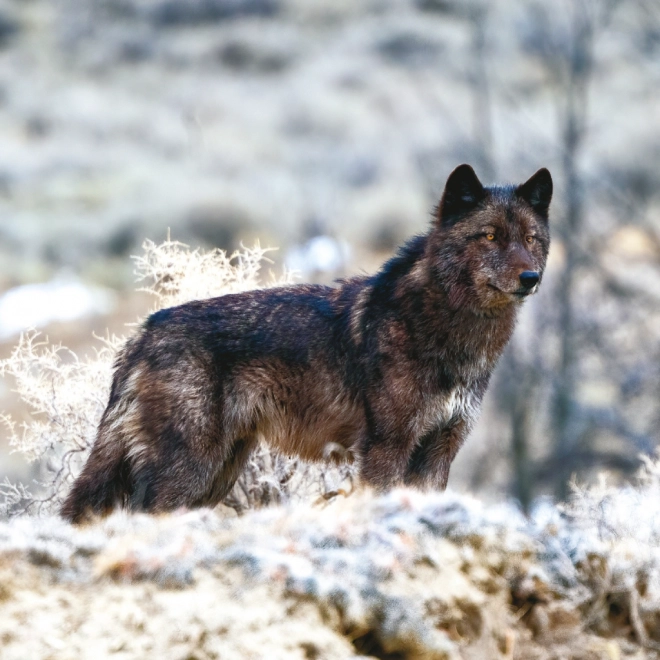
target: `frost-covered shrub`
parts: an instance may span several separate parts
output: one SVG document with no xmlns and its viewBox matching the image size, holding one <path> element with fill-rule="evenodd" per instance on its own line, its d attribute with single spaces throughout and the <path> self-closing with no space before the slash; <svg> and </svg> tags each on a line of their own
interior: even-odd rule
<svg viewBox="0 0 660 660">
<path fill-rule="evenodd" d="M 22 335 L 10 358 L 0 362 L 0 375 L 13 378 L 16 393 L 29 406 L 31 420 L 19 426 L 6 415 L 1 418 L 9 430 L 11 448 L 37 464 L 38 477 L 34 489 L 6 482 L 0 485 L 0 505 L 5 513 L 54 511 L 61 502 L 72 481 L 80 471 L 95 438 L 97 426 L 108 399 L 114 357 L 127 338 L 114 336 L 99 340 L 99 347 L 93 356 L 80 357 L 61 345 L 51 345 L 33 330 Z M 202 251 L 168 239 L 162 244 L 145 241 L 143 254 L 135 258 L 137 278 L 142 290 L 152 294 L 157 302 L 152 311 L 191 301 L 262 287 L 261 270 L 269 250 L 260 247 L 244 248 L 229 255 L 223 250 Z M 274 452 L 263 445 L 254 452 L 226 503 L 238 511 L 303 497 L 328 498 L 341 491 L 341 484 L 351 478 L 351 468 L 347 466 L 313 465 Z M 271 276 L 266 286 L 290 283 L 287 273 L 280 280 Z"/>
<path fill-rule="evenodd" d="M 1 418 L 9 430 L 10 446 L 31 462 L 36 462 L 39 476 L 36 490 L 32 493 L 24 485 L 0 484 L 1 504 L 8 513 L 54 507 L 60 502 L 72 480 L 77 475 L 94 440 L 96 428 L 108 398 L 113 356 L 124 341 L 119 337 L 108 337 L 100 342 L 100 346 L 92 357 L 80 358 L 63 346 L 50 344 L 33 330 L 22 335 L 10 357 L 0 363 L 0 375 L 13 377 L 16 394 L 28 405 L 32 419 L 19 426 L 6 414 Z"/>
</svg>

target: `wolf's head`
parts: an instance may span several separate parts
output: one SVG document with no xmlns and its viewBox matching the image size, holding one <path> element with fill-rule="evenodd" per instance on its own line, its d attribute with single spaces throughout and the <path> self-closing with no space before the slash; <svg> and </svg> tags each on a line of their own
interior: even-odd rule
<svg viewBox="0 0 660 660">
<path fill-rule="evenodd" d="M 544 271 L 549 247 L 548 211 L 553 189 L 551 176 L 547 169 L 540 169 L 526 182 L 518 186 L 484 187 L 470 166 L 465 164 L 456 168 L 448 178 L 443 195 L 435 213 L 434 227 L 429 240 L 431 267 L 438 280 L 446 289 L 452 306 L 493 313 L 508 306 L 521 303 L 527 296 L 536 292 Z"/>
</svg>

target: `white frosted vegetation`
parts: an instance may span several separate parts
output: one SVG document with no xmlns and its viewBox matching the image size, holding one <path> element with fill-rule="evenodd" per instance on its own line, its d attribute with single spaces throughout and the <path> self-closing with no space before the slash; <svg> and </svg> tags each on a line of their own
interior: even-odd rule
<svg viewBox="0 0 660 660">
<path fill-rule="evenodd" d="M 197 510 L 160 517 L 119 513 L 80 530 L 52 517 L 18 517 L 0 524 L 0 567 L 3 591 L 0 600 L 0 637 L 11 640 L 2 650 L 10 659 L 28 651 L 40 658 L 50 646 L 75 654 L 97 649 L 100 655 L 120 646 L 126 658 L 138 658 L 147 651 L 162 658 L 201 657 L 346 658 L 360 654 L 382 657 L 388 653 L 413 658 L 652 658 L 660 642 L 658 584 L 659 554 L 654 539 L 660 531 L 659 517 L 647 511 L 619 519 L 608 503 L 619 491 L 595 488 L 577 493 L 564 512 L 549 504 L 528 520 L 512 505 L 487 506 L 467 496 L 399 490 L 378 497 L 365 490 L 321 506 L 299 503 L 252 511 L 239 518 L 225 516 L 222 511 Z M 648 481 L 648 471 L 639 484 L 623 491 L 621 503 L 645 500 L 659 485 Z M 607 534 L 602 533 L 604 519 L 590 515 L 593 505 L 609 520 Z M 46 586 L 38 610 L 32 595 Z M 31 609 L 27 622 L 17 629 L 14 622 Z"/>
<path fill-rule="evenodd" d="M 101 341 L 94 357 L 79 358 L 63 346 L 50 344 L 34 330 L 21 335 L 19 342 L 8 359 L 0 362 L 0 375 L 12 377 L 16 394 L 28 405 L 32 415 L 30 420 L 19 425 L 6 414 L 1 419 L 8 427 L 10 445 L 14 451 L 19 452 L 29 461 L 36 463 L 41 474 L 37 491 L 33 496 L 23 487 L 16 487 L 7 483 L 0 485 L 0 493 L 5 495 L 4 508 L 8 511 L 57 506 L 80 469 L 95 437 L 96 428 L 108 399 L 112 364 L 116 351 L 124 341 L 116 337 L 109 337 Z"/>
<path fill-rule="evenodd" d="M 146 282 L 146 286 L 142 289 L 156 297 L 158 309 L 174 306 L 193 300 L 207 298 L 254 289 L 261 287 L 261 270 L 264 262 L 268 262 L 267 255 L 274 248 L 261 248 L 258 244 L 251 248 L 243 248 L 229 255 L 223 250 L 217 249 L 206 251 L 199 249 L 191 249 L 184 243 L 168 240 L 160 244 L 147 240 L 143 246 L 144 254 L 135 258 L 135 271 L 139 282 Z M 277 280 L 272 276 L 270 284 L 284 284 L 290 281 L 290 275 L 286 274 Z"/>
</svg>

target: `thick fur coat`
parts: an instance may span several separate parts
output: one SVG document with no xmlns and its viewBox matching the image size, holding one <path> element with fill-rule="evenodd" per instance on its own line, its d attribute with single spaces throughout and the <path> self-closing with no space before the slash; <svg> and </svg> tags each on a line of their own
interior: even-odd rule
<svg viewBox="0 0 660 660">
<path fill-rule="evenodd" d="M 359 461 L 361 479 L 380 489 L 402 484 L 442 489 L 446 487 L 450 465 L 475 421 L 493 369 L 511 335 L 520 304 L 539 287 L 549 249 L 548 210 L 553 189 L 550 174 L 543 168 L 521 186 L 484 187 L 468 164 L 452 171 L 428 233 L 411 239 L 376 275 L 348 279 L 333 287 L 305 285 L 259 290 L 193 302 L 154 313 L 118 355 L 110 396 L 90 456 L 62 508 L 62 516 L 77 523 L 88 514 L 103 514 L 118 505 L 154 512 L 216 504 L 228 494 L 256 443 L 262 438 L 282 452 L 321 461 L 328 447 L 339 446 Z"/>
</svg>

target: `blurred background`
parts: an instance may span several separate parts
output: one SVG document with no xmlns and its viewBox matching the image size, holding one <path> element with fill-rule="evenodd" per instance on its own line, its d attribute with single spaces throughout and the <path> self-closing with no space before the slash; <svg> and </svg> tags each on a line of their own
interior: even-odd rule
<svg viewBox="0 0 660 660">
<path fill-rule="evenodd" d="M 146 237 L 158 242 L 168 236 L 196 247 L 233 249 L 242 243 L 278 246 L 271 269 L 278 275 L 284 267 L 297 270 L 302 280 L 329 282 L 335 277 L 373 270 L 408 236 L 425 230 L 449 172 L 461 162 L 471 162 L 484 182 L 522 182 L 540 167 L 549 167 L 555 180 L 550 264 L 541 291 L 526 307 L 517 332 L 493 379 L 479 424 L 453 467 L 449 487 L 489 497 L 514 496 L 526 507 L 539 495 L 565 496 L 572 475 L 589 482 L 605 467 L 623 480 L 635 471 L 642 455 L 654 452 L 660 437 L 660 5 L 652 0 L 590 1 L 310 0 L 0 0 L 0 359 L 8 356 L 22 328 L 33 325 L 81 354 L 94 351 L 93 333 L 126 332 L 125 324 L 148 311 L 150 300 L 136 292 L 131 258 Z M 0 477 L 30 479 L 30 466 L 8 451 L 5 430 L 0 427 Z M 0 382 L 0 409 L 25 416 L 7 378 Z"/>
</svg>

